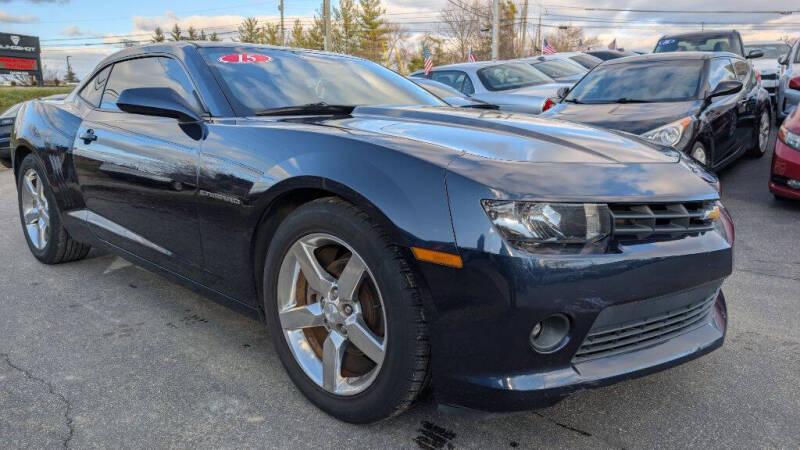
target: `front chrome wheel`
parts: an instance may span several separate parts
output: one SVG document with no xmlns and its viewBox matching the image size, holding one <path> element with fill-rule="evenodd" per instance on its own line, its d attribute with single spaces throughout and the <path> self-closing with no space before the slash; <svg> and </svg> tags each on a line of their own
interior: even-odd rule
<svg viewBox="0 0 800 450">
<path fill-rule="evenodd" d="M 770 118 L 768 113 L 766 110 L 762 112 L 761 118 L 759 123 L 758 140 L 758 148 L 761 153 L 766 152 L 769 139 L 770 131 Z"/>
<path fill-rule="evenodd" d="M 277 291 L 278 315 L 283 334 L 293 356 L 308 378 L 328 392 L 340 396 L 351 396 L 362 392 L 374 383 L 383 363 L 388 336 L 386 315 L 382 297 L 374 278 L 362 257 L 343 241 L 329 234 L 315 233 L 300 238 L 291 246 L 282 261 L 278 276 Z"/>
<path fill-rule="evenodd" d="M 34 169 L 29 169 L 24 173 L 21 194 L 21 200 L 24 226 L 28 237 L 33 246 L 38 250 L 43 250 L 48 244 L 50 237 L 50 219 L 49 204 L 45 195 L 43 183 L 38 174 Z"/>
</svg>

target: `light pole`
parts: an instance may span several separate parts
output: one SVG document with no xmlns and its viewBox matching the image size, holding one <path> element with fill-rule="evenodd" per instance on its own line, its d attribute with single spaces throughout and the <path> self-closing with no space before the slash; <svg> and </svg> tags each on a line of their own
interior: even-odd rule
<svg viewBox="0 0 800 450">
<path fill-rule="evenodd" d="M 66 82 L 70 83 L 73 81 L 71 75 L 73 73 L 71 68 L 70 61 L 70 55 L 67 55 L 66 57 L 67 69 Z"/>
<path fill-rule="evenodd" d="M 492 7 L 492 13 L 493 17 L 492 22 L 492 32 L 491 53 L 491 57 L 493 61 L 498 59 L 498 55 L 499 21 L 499 0 L 493 0 Z"/>
</svg>

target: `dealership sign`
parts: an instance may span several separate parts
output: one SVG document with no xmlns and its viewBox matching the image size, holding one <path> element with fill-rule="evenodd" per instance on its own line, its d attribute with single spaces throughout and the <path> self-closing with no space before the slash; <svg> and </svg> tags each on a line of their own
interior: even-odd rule
<svg viewBox="0 0 800 450">
<path fill-rule="evenodd" d="M 41 86 L 43 80 L 41 66 L 39 38 L 35 36 L 29 36 L 16 34 L 0 33 L 0 74 L 17 74 L 22 73 L 31 75 L 35 77 Z"/>
</svg>

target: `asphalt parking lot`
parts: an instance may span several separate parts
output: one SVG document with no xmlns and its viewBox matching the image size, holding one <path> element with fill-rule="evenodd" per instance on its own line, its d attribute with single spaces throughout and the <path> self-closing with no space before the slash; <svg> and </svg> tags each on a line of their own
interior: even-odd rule
<svg viewBox="0 0 800 450">
<path fill-rule="evenodd" d="M 422 444 L 432 448 L 669 448 L 684 447 L 729 448 L 800 448 L 800 202 L 776 202 L 766 188 L 770 154 L 759 160 L 743 159 L 722 173 L 723 199 L 734 215 L 737 233 L 734 274 L 725 282 L 731 325 L 724 348 L 700 359 L 656 375 L 574 395 L 550 409 L 503 415 L 483 415 L 442 410 L 429 399 L 400 417 L 365 427 L 337 422 L 312 406 L 290 382 L 268 341 L 265 327 L 112 255 L 94 252 L 83 262 L 49 267 L 37 263 L 26 248 L 17 213 L 16 194 L 10 170 L 0 169 L 0 387 L 0 448 L 183 447 L 219 448 L 288 447 L 343 448 L 413 448 Z"/>
</svg>

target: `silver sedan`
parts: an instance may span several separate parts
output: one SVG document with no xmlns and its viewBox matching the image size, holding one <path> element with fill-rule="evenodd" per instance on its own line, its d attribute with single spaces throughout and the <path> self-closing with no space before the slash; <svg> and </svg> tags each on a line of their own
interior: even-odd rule
<svg viewBox="0 0 800 450">
<path fill-rule="evenodd" d="M 526 63 L 514 62 L 488 62 L 464 63 L 435 67 L 428 78 L 450 86 L 470 97 L 499 107 L 501 111 L 538 114 L 553 104 L 559 89 L 563 87 L 571 87 L 573 83 L 559 83 Z M 411 74 L 412 77 L 425 77 L 424 71 L 420 70 Z"/>
</svg>

